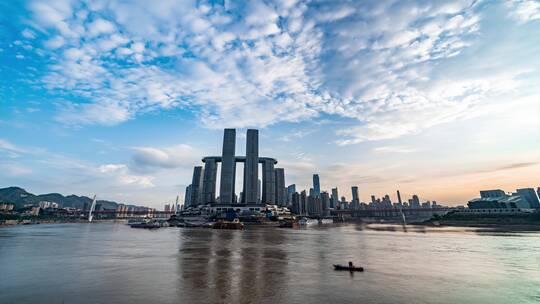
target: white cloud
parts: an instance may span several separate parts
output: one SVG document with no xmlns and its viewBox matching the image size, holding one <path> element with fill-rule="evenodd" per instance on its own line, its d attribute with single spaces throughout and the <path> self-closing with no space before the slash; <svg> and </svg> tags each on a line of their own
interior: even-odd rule
<svg viewBox="0 0 540 304">
<path fill-rule="evenodd" d="M 129 167 L 125 164 L 105 164 L 98 167 L 100 173 L 106 174 L 110 178 L 115 178 L 120 184 L 125 185 L 135 185 L 143 187 L 143 188 L 154 187 L 153 181 L 154 177 L 145 175 L 134 175 L 129 172 Z"/>
<path fill-rule="evenodd" d="M 523 22 L 526 22 L 540 19 L 540 3 L 536 0 L 512 0 L 505 3 L 509 6 L 511 10 L 511 16 L 512 16 Z"/>
<path fill-rule="evenodd" d="M 411 147 L 405 146 L 380 146 L 382 147 L 377 147 L 372 150 L 376 153 L 410 153 L 415 152 L 418 150 L 416 149 Z"/>
<path fill-rule="evenodd" d="M 165 148 L 143 147 L 135 147 L 131 149 L 136 152 L 133 157 L 134 165 L 140 169 L 147 170 L 153 168 L 160 168 L 171 169 L 181 167 L 190 167 L 199 161 L 201 153 L 189 145 L 183 144 Z"/>
<path fill-rule="evenodd" d="M 34 39 L 36 36 L 36 34 L 32 31 L 28 29 L 24 29 L 21 33 L 23 37 L 27 38 L 28 39 Z"/>
<path fill-rule="evenodd" d="M 88 33 L 91 37 L 103 34 L 107 34 L 111 33 L 115 31 L 115 27 L 113 23 L 109 21 L 102 19 L 97 19 L 88 25 Z"/>
<path fill-rule="evenodd" d="M 61 36 L 56 36 L 46 41 L 44 44 L 47 48 L 56 49 L 64 45 L 65 43 L 65 39 Z"/>
<path fill-rule="evenodd" d="M 433 2 L 429 4 L 372 2 L 273 3 L 251 0 L 247 5 L 228 1 L 224 7 L 164 0 L 149 6 L 143 1 L 132 0 L 127 2 L 106 1 L 91 4 L 94 21 L 87 23 L 87 14 L 72 14 L 78 1 L 53 4 L 36 0 L 31 7 L 38 23 L 51 31 L 51 38 L 47 43 L 50 48 L 59 48 L 64 54 L 53 61 L 42 83 L 51 91 L 79 97 L 84 101 L 62 107 L 56 120 L 73 124 L 117 124 L 149 111 L 174 108 L 195 109 L 202 123 L 211 128 L 256 126 L 261 127 L 285 121 L 300 121 L 317 117 L 324 113 L 350 118 L 358 122 L 355 126 L 338 132 L 342 137 L 339 144 L 353 144 L 368 140 L 387 139 L 414 133 L 441 123 L 462 119 L 464 113 L 488 101 L 487 97 L 504 91 L 487 77 L 477 75 L 463 81 L 458 77 L 447 77 L 435 85 L 429 84 L 429 80 L 442 77 L 433 71 L 445 61 L 455 57 L 475 42 L 481 21 L 473 0 Z M 512 86 L 504 85 L 508 90 L 514 89 L 515 78 L 504 78 Z"/>
<path fill-rule="evenodd" d="M 0 150 L 2 150 L 9 153 L 14 156 L 21 154 L 27 153 L 27 150 L 16 145 L 6 140 L 0 139 Z"/>
<path fill-rule="evenodd" d="M 123 164 L 105 164 L 107 165 L 102 165 L 99 167 L 99 171 L 103 173 L 116 172 L 118 171 L 127 169 L 127 165 Z"/>
</svg>

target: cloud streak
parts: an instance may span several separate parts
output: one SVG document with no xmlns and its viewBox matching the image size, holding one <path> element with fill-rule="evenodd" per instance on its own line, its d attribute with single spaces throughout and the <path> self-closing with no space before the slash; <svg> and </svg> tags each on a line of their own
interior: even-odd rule
<svg viewBox="0 0 540 304">
<path fill-rule="evenodd" d="M 443 77 L 436 67 L 458 56 L 475 42 L 480 32 L 481 18 L 476 0 L 428 2 L 388 1 L 338 2 L 333 1 L 281 2 L 250 1 L 247 6 L 233 1 L 221 5 L 202 2 L 163 0 L 149 8 L 146 1 L 102 1 L 96 2 L 35 0 L 29 7 L 33 15 L 33 23 L 48 33 L 43 45 L 52 58 L 46 74 L 41 80 L 42 85 L 65 99 L 56 118 L 63 123 L 115 125 L 152 111 L 178 108 L 196 113 L 201 123 L 210 128 L 235 127 L 262 127 L 282 122 L 298 122 L 328 114 L 353 119 L 353 126 L 337 131 L 339 146 L 375 140 L 390 139 L 418 132 L 440 124 L 466 118 L 495 95 L 504 93 L 519 87 L 518 74 L 498 73 L 488 76 Z M 537 19 L 538 9 L 533 1 L 513 1 L 514 14 L 527 21 Z"/>
</svg>

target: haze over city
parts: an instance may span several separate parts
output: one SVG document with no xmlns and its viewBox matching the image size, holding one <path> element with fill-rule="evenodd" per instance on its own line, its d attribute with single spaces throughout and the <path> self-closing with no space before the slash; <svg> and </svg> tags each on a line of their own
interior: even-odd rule
<svg viewBox="0 0 540 304">
<path fill-rule="evenodd" d="M 96 194 L 101 198 L 158 207 L 182 194 L 191 181 L 193 168 L 206 155 L 220 155 L 224 128 L 238 128 L 237 155 L 245 155 L 245 129 L 260 129 L 260 154 L 275 157 L 286 171 L 286 183 L 308 190 L 314 173 L 319 175 L 322 189 L 338 188 L 350 200 L 350 186 L 358 186 L 361 201 L 369 201 L 371 195 L 394 194 L 398 188 L 404 195 L 418 194 L 423 199 L 457 206 L 478 195 L 478 189 L 507 189 L 540 186 L 540 4 L 536 1 L 390 1 L 356 2 L 251 1 L 245 5 L 239 2 L 167 1 L 74 1 L 6 1 L 0 4 L 2 19 L 0 30 L 0 185 L 19 186 L 33 193 Z M 242 178 L 236 178 L 237 189 L 241 189 Z"/>
</svg>

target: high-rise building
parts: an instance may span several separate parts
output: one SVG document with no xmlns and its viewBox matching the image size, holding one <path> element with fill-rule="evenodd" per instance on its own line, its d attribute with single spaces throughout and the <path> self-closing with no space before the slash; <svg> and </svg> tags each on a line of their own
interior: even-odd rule
<svg viewBox="0 0 540 304">
<path fill-rule="evenodd" d="M 319 175 L 317 174 L 313 174 L 313 195 L 316 196 L 320 196 L 321 191 L 320 188 L 320 184 Z"/>
<path fill-rule="evenodd" d="M 330 201 L 330 197 L 328 192 L 324 191 L 322 192 L 321 193 L 320 199 L 321 203 L 321 207 L 322 215 L 325 216 L 329 215 Z"/>
<path fill-rule="evenodd" d="M 386 194 L 383 199 L 383 207 L 386 208 L 391 208 L 392 206 L 392 202 L 388 194 Z"/>
<path fill-rule="evenodd" d="M 318 196 L 311 196 L 307 197 L 307 201 L 308 207 L 307 206 L 308 215 L 313 216 L 320 216 L 322 213 L 321 197 L 320 195 Z"/>
<path fill-rule="evenodd" d="M 286 204 L 286 197 L 285 178 L 284 169 L 282 168 L 275 168 L 275 180 L 276 184 L 275 189 L 276 195 L 275 193 L 276 203 L 279 206 L 285 206 Z"/>
<path fill-rule="evenodd" d="M 340 205 L 340 209 L 343 210 L 348 209 L 348 207 L 349 207 L 345 197 L 343 196 L 342 195 Z"/>
<path fill-rule="evenodd" d="M 291 195 L 291 199 L 290 203 L 292 207 L 291 209 L 293 213 L 298 214 L 298 215 L 301 214 L 300 198 L 300 194 L 297 192 L 293 192 Z"/>
<path fill-rule="evenodd" d="M 419 197 L 417 195 L 413 195 L 411 200 L 410 201 L 411 208 L 419 208 L 421 207 Z"/>
<path fill-rule="evenodd" d="M 338 188 L 336 187 L 334 188 L 332 188 L 331 200 L 330 202 L 331 208 L 337 208 L 337 207 L 339 204 Z"/>
<path fill-rule="evenodd" d="M 540 203 L 536 193 L 535 192 L 533 188 L 524 188 L 520 189 L 517 189 L 515 193 L 521 196 L 528 202 L 531 209 L 536 209 L 540 208 Z"/>
<path fill-rule="evenodd" d="M 294 184 L 292 184 L 287 187 L 287 203 L 291 204 L 292 202 L 292 196 L 296 191 L 296 185 Z"/>
<path fill-rule="evenodd" d="M 236 129 L 225 129 L 224 134 L 222 154 L 221 170 L 220 185 L 220 202 L 226 204 L 230 204 L 234 202 L 235 190 L 236 163 L 235 158 Z"/>
<path fill-rule="evenodd" d="M 254 129 L 247 129 L 246 148 L 246 157 L 244 167 L 244 178 L 243 182 L 244 186 L 243 193 L 244 191 L 244 203 L 257 203 L 257 192 L 258 170 L 259 159 L 258 146 L 258 130 Z"/>
<path fill-rule="evenodd" d="M 263 169 L 262 175 L 263 179 L 262 198 L 262 204 L 276 204 L 276 184 L 275 177 L 274 161 L 270 159 L 263 160 L 262 171 Z"/>
<path fill-rule="evenodd" d="M 397 194 L 398 204 L 401 205 L 402 205 L 402 201 L 401 197 L 400 192 L 401 191 L 397 190 Z"/>
<path fill-rule="evenodd" d="M 352 193 L 352 202 L 356 202 L 358 203 L 359 201 L 358 188 L 357 186 L 353 186 L 351 187 Z"/>
<path fill-rule="evenodd" d="M 186 208 L 192 205 L 192 186 L 191 184 L 186 187 L 185 194 L 184 204 Z"/>
<path fill-rule="evenodd" d="M 210 159 L 204 159 L 205 164 L 204 171 L 202 187 L 202 199 L 201 204 L 213 203 L 217 202 L 216 201 L 215 192 L 216 188 L 217 166 L 216 160 L 212 158 Z"/>
<path fill-rule="evenodd" d="M 257 203 L 261 203 L 262 193 L 262 184 L 261 179 L 258 179 L 257 188 Z"/>
<path fill-rule="evenodd" d="M 308 207 L 307 200 L 307 195 L 305 190 L 303 190 L 300 194 L 300 203 L 299 214 L 302 215 L 307 215 L 307 205 Z"/>
<path fill-rule="evenodd" d="M 191 187 L 192 185 L 191 192 L 191 204 L 192 206 L 196 206 L 200 204 L 202 204 L 202 190 L 203 174 L 203 170 L 202 166 L 195 166 L 194 168 Z"/>
</svg>

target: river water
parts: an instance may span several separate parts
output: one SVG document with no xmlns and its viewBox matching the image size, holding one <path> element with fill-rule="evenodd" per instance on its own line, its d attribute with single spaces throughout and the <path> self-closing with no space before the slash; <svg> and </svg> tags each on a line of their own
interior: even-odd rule
<svg viewBox="0 0 540 304">
<path fill-rule="evenodd" d="M 205 229 L 167 228 L 150 231 L 130 228 L 123 223 L 94 223 L 90 224 L 59 224 L 9 227 L 0 229 L 0 303 L 311 303 L 540 303 L 540 233 L 498 233 L 456 228 L 439 229 L 409 228 L 406 233 L 399 227 L 378 227 L 374 230 L 354 225 L 333 225 L 321 228 L 295 229 L 262 228 L 239 231 Z M 365 267 L 363 274 L 333 271 L 332 263 L 346 263 L 350 260 Z"/>
</svg>

